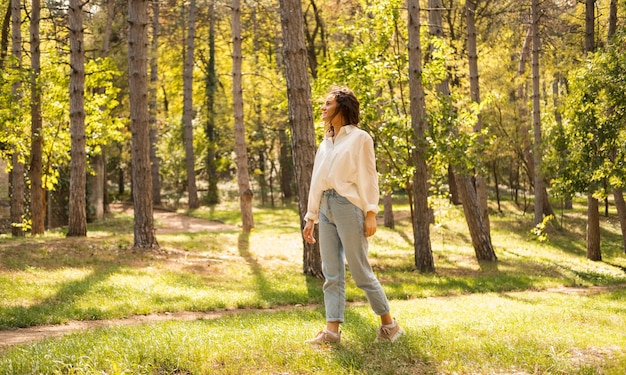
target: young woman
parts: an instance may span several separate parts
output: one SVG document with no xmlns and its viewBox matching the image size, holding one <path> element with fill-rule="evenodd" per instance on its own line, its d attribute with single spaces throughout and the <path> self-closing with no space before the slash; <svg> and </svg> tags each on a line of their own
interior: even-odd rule
<svg viewBox="0 0 626 375">
<path fill-rule="evenodd" d="M 319 223 L 320 251 L 325 282 L 323 287 L 326 316 L 326 327 L 306 343 L 314 345 L 340 342 L 339 325 L 344 321 L 345 301 L 345 275 L 344 256 L 347 261 L 352 276 L 357 286 L 363 290 L 373 311 L 381 317 L 381 325 L 377 333 L 376 342 L 395 341 L 404 332 L 391 315 L 387 298 L 368 261 L 368 237 L 376 233 L 376 215 L 378 211 L 379 192 L 373 141 L 370 135 L 358 127 L 360 104 L 353 92 L 346 87 L 333 87 L 327 96 L 321 110 L 326 127 L 325 138 L 320 145 L 315 158 L 308 202 L 308 210 L 303 235 L 307 242 L 314 243 L 313 232 L 315 223 Z"/>
</svg>

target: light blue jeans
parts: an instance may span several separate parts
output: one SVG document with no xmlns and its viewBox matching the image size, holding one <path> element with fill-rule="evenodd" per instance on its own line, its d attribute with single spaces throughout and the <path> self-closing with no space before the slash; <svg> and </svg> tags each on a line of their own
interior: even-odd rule
<svg viewBox="0 0 626 375">
<path fill-rule="evenodd" d="M 364 230 L 364 212 L 348 200 L 333 190 L 324 191 L 321 202 L 319 225 L 320 253 L 322 262 L 322 270 L 325 277 L 325 282 L 323 288 L 327 322 L 344 322 L 345 303 L 346 273 L 344 257 L 347 261 L 352 277 L 359 288 L 363 290 L 373 311 L 379 316 L 388 313 L 390 309 L 386 295 L 380 283 L 374 274 L 368 259 L 368 243 Z"/>
</svg>

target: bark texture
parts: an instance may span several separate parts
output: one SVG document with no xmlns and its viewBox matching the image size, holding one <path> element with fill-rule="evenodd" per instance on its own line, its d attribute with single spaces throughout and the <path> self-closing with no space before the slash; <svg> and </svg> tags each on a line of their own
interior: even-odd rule
<svg viewBox="0 0 626 375">
<path fill-rule="evenodd" d="M 310 86 L 307 70 L 307 51 L 304 38 L 302 5 L 300 0 L 280 0 L 281 21 L 283 36 L 283 52 L 286 76 L 292 151 L 295 170 L 301 230 L 304 226 L 304 217 L 307 211 L 307 203 L 316 149 Z M 302 237 L 303 245 L 303 273 L 319 278 L 323 278 L 318 241 L 314 244 L 307 244 Z M 317 225 L 314 232 L 315 239 L 319 238 Z"/>
<path fill-rule="evenodd" d="M 31 11 L 30 37 L 31 45 L 30 49 L 31 55 L 31 156 L 29 172 L 31 187 L 31 234 L 36 235 L 43 234 L 45 230 L 45 198 L 42 177 L 42 161 L 43 145 L 41 103 L 41 95 L 38 80 L 41 69 L 40 32 L 40 23 L 41 7 L 40 0 L 32 0 Z"/>
<path fill-rule="evenodd" d="M 148 95 L 148 79 L 147 75 L 148 55 L 148 46 L 147 27 L 148 23 L 147 6 L 147 0 L 129 0 L 128 20 L 129 24 L 128 46 L 129 72 L 129 86 L 133 88 L 130 92 L 130 108 L 132 139 L 132 190 L 134 209 L 134 247 L 139 248 L 158 248 L 154 227 L 150 159 Z"/>
<path fill-rule="evenodd" d="M 188 208 L 194 209 L 199 207 L 199 203 L 196 183 L 195 170 L 195 160 L 193 140 L 193 76 L 194 61 L 195 39 L 195 24 L 196 4 L 195 0 L 191 0 L 189 4 L 188 25 L 188 29 L 183 78 L 183 103 L 184 141 L 186 160 L 187 183 L 188 199 Z"/>
<path fill-rule="evenodd" d="M 242 222 L 242 229 L 244 233 L 248 232 L 254 227 L 254 223 L 252 211 L 252 203 L 253 193 L 250 186 L 249 178 L 248 157 L 246 144 L 243 101 L 242 74 L 242 48 L 241 25 L 240 19 L 241 15 L 240 0 L 233 0 L 232 5 L 232 25 L 233 53 L 232 57 L 233 65 L 233 86 L 232 90 L 233 98 L 235 138 L 235 147 L 237 170 L 237 174 Z"/>
<path fill-rule="evenodd" d="M 412 157 L 415 168 L 415 173 L 413 178 L 412 191 L 414 208 L 413 223 L 415 260 L 416 269 L 422 272 L 435 272 L 435 267 L 432 252 L 430 237 L 430 218 L 428 206 L 428 173 L 426 161 L 426 151 L 425 134 L 427 127 L 425 112 L 425 98 L 421 80 L 422 70 L 422 55 L 420 39 L 420 5 L 418 0 L 408 0 L 408 45 L 409 67 L 409 81 L 411 118 L 415 147 Z"/>
<path fill-rule="evenodd" d="M 86 236 L 87 232 L 86 201 L 86 149 L 84 94 L 84 82 L 85 78 L 84 59 L 82 0 L 70 0 L 68 17 L 70 37 L 70 82 L 69 86 L 70 106 L 70 123 L 71 145 L 69 213 L 68 236 Z"/>
</svg>

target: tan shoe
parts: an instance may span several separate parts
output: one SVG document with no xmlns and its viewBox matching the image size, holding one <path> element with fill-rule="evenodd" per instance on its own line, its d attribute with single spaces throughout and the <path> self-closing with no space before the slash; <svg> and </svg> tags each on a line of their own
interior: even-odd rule
<svg viewBox="0 0 626 375">
<path fill-rule="evenodd" d="M 305 341 L 305 343 L 312 345 L 321 345 L 325 343 L 331 344 L 335 344 L 340 343 L 341 337 L 341 332 L 335 334 L 325 329 L 321 331 L 313 338 Z"/>
<path fill-rule="evenodd" d="M 385 342 L 393 342 L 397 340 L 404 332 L 395 319 L 394 320 L 394 326 L 390 327 L 381 326 L 377 332 L 377 336 L 374 342 L 376 343 Z"/>
</svg>

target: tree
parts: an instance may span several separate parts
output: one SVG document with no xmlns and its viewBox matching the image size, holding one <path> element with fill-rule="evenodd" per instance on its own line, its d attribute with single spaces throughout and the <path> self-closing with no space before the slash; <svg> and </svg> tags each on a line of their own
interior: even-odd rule
<svg viewBox="0 0 626 375">
<path fill-rule="evenodd" d="M 25 183 L 24 178 L 25 167 L 22 158 L 22 151 L 17 144 L 13 144 L 11 152 L 11 165 L 12 165 L 10 177 L 11 183 L 11 200 L 10 213 L 12 228 L 11 227 L 12 236 L 17 237 L 24 236 L 25 232 L 23 225 Z M 21 77 L 22 63 L 22 56 L 21 15 L 21 5 L 20 0 L 11 0 L 11 19 L 12 41 L 12 54 L 14 58 L 14 63 L 12 69 L 16 71 L 17 75 Z M 19 102 L 22 96 L 21 91 L 22 84 L 21 80 L 16 80 L 12 86 L 12 95 L 15 102 Z M 19 116 L 15 115 L 16 123 L 19 123 Z"/>
<path fill-rule="evenodd" d="M 533 90 L 532 94 L 533 112 L 533 128 L 534 140 L 533 145 L 534 179 L 535 200 L 534 207 L 534 224 L 537 225 L 543 222 L 543 210 L 544 204 L 543 199 L 545 198 L 542 193 L 544 189 L 543 178 L 541 171 L 542 155 L 543 152 L 542 147 L 541 125 L 540 80 L 539 63 L 541 47 L 540 43 L 539 26 L 540 13 L 539 4 L 539 0 L 532 0 L 531 10 L 532 28 L 532 83 Z"/>
<path fill-rule="evenodd" d="M 475 21 L 475 14 L 477 10 L 477 4 L 478 0 L 467 0 L 465 7 L 467 30 L 467 45 L 469 73 L 470 99 L 475 103 L 480 104 L 481 100 L 480 93 L 478 65 L 477 39 Z M 485 226 L 487 233 L 490 233 L 490 227 L 487 188 L 487 183 L 485 178 L 479 171 L 474 177 L 479 213 Z M 474 132 L 479 134 L 482 130 L 482 123 L 480 114 L 478 113 L 474 127 Z M 478 141 L 482 144 L 482 137 L 478 137 Z"/>
<path fill-rule="evenodd" d="M 587 200 L 588 204 L 587 211 L 587 258 L 591 260 L 601 261 L 600 238 L 600 227 L 598 209 L 598 200 L 594 195 L 596 188 L 592 184 L 587 193 Z M 595 0 L 586 0 L 585 5 L 585 52 L 590 53 L 595 52 Z"/>
<path fill-rule="evenodd" d="M 152 10 L 152 36 L 150 52 L 150 80 L 149 93 L 150 97 L 149 102 L 150 129 L 149 133 L 150 143 L 150 149 L 151 171 L 153 204 L 158 206 L 162 204 L 161 194 L 160 161 L 157 155 L 158 137 L 157 106 L 158 61 L 159 33 L 159 21 L 160 9 L 159 0 L 151 0 Z"/>
<path fill-rule="evenodd" d="M 242 217 L 242 229 L 244 233 L 248 233 L 254 226 L 252 211 L 252 203 L 253 193 L 250 187 L 248 168 L 248 159 L 246 145 L 243 104 L 242 73 L 242 44 L 240 14 L 240 0 L 233 0 L 232 5 L 232 28 L 233 50 L 232 58 L 233 62 L 233 88 L 232 86 L 233 99 L 235 138 L 235 147 L 237 166 L 237 176 L 239 192 L 240 206 Z"/>
<path fill-rule="evenodd" d="M 188 205 L 190 209 L 195 209 L 199 207 L 195 173 L 195 160 L 193 138 L 193 74 L 194 62 L 195 40 L 195 25 L 196 5 L 195 0 L 190 0 L 189 7 L 187 42 L 186 46 L 183 79 L 184 84 L 183 93 L 183 120 L 184 124 L 183 139 L 185 148 L 187 179 Z"/>
<path fill-rule="evenodd" d="M 70 36 L 70 82 L 69 86 L 70 106 L 71 148 L 70 183 L 69 215 L 68 236 L 86 236 L 87 231 L 86 204 L 86 153 L 84 93 L 85 68 L 84 59 L 82 2 L 82 0 L 70 0 L 68 17 Z"/>
<path fill-rule="evenodd" d="M 148 90 L 147 67 L 148 44 L 147 29 L 148 20 L 147 11 L 147 0 L 129 0 L 128 19 L 129 24 L 128 45 L 129 85 L 133 89 L 129 91 L 130 101 L 130 115 L 132 134 L 132 173 L 134 216 L 134 247 L 139 248 L 158 248 L 155 232 L 153 215 L 151 171 L 150 167 L 149 134 Z"/>
<path fill-rule="evenodd" d="M 216 143 L 217 139 L 216 134 L 215 117 L 215 98 L 217 90 L 216 53 L 215 48 L 215 24 L 216 20 L 215 9 L 215 0 L 211 0 L 209 6 L 208 60 L 205 64 L 205 109 L 206 113 L 205 128 L 205 135 L 207 138 L 207 145 L 206 168 L 208 181 L 207 204 L 217 204 L 219 201 L 218 184 Z"/>
<path fill-rule="evenodd" d="M 42 175 L 43 163 L 42 159 L 43 149 L 43 141 L 41 103 L 41 95 L 39 81 L 39 77 L 41 70 L 40 29 L 40 21 L 41 7 L 40 0 L 32 0 L 30 31 L 31 75 L 30 74 L 31 83 L 31 154 L 29 171 L 30 179 L 31 218 L 32 222 L 31 229 L 31 234 L 36 235 L 43 234 L 45 230 L 44 226 L 45 212 L 45 198 L 42 180 Z"/>
<path fill-rule="evenodd" d="M 307 49 L 305 44 L 302 11 L 302 6 L 300 0 L 280 0 L 281 23 L 283 35 L 283 52 L 285 67 L 291 136 L 292 153 L 294 160 L 298 201 L 301 229 L 304 227 L 304 217 L 307 211 L 307 202 L 316 150 L 313 122 L 313 112 L 311 106 L 311 92 L 307 67 Z M 309 245 L 302 237 L 304 251 L 303 256 L 303 268 L 304 274 L 319 278 L 323 278 L 318 242 Z M 314 237 L 318 239 L 318 228 L 316 227 Z"/>
<path fill-rule="evenodd" d="M 425 138 L 427 126 L 425 112 L 425 102 L 424 93 L 421 81 L 422 77 L 422 56 L 420 38 L 420 5 L 418 0 L 408 0 L 408 35 L 409 79 L 411 118 L 415 148 L 412 155 L 412 159 L 415 169 L 413 180 L 413 189 L 412 193 L 415 210 L 413 217 L 415 260 L 415 266 L 421 272 L 434 272 L 435 268 L 432 253 L 430 237 L 430 217 L 428 205 L 428 174 L 426 160 L 426 145 Z"/>
</svg>

